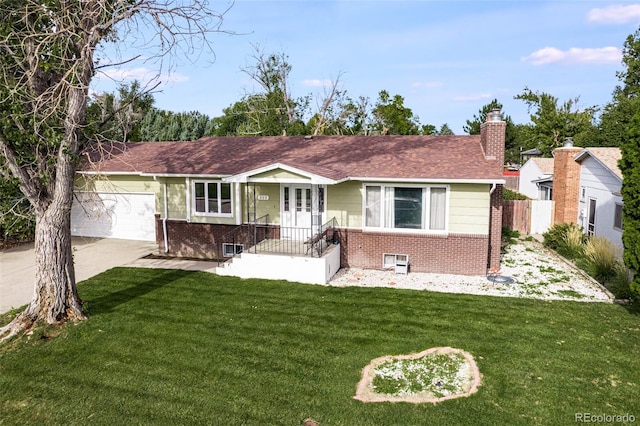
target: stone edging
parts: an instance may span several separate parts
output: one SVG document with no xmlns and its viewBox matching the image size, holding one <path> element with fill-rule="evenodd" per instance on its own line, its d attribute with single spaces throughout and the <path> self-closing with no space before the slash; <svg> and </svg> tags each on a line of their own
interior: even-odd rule
<svg viewBox="0 0 640 426">
<path fill-rule="evenodd" d="M 463 350 L 449 347 L 434 347 L 421 352 L 414 354 L 380 357 L 372 360 L 362 371 L 362 378 L 358 384 L 356 393 L 354 399 L 364 402 L 383 402 L 436 403 L 446 400 L 469 396 L 477 391 L 481 383 L 481 375 L 472 355 Z M 470 388 L 466 392 L 458 394 L 441 397 L 436 397 L 429 392 L 423 392 L 419 394 L 400 396 L 387 395 L 375 393 L 372 384 L 375 375 L 374 371 L 377 366 L 385 362 L 392 360 L 418 359 L 433 353 L 441 353 L 445 354 L 456 353 L 462 354 L 470 367 L 473 378 Z"/>
</svg>

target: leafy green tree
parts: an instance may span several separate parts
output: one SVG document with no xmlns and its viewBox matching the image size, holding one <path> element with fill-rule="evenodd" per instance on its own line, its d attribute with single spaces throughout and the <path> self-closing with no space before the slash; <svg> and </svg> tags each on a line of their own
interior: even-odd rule
<svg viewBox="0 0 640 426">
<path fill-rule="evenodd" d="M 444 123 L 441 127 L 439 131 L 436 133 L 439 135 L 454 135 L 454 133 L 450 128 L 447 123 Z"/>
<path fill-rule="evenodd" d="M 142 137 L 141 131 L 142 121 L 145 115 L 152 107 L 154 103 L 153 95 L 142 88 L 140 82 L 136 80 L 129 84 L 121 84 L 118 88 L 116 93 L 105 93 L 94 95 L 88 105 L 86 114 L 88 127 L 85 131 L 88 135 L 110 141 L 128 142 L 133 141 L 140 141 Z"/>
<path fill-rule="evenodd" d="M 198 139 L 202 137 L 211 135 L 212 120 L 206 115 L 196 111 L 178 113 L 154 108 L 150 108 L 145 115 L 140 124 L 140 128 L 141 140 L 148 141 L 189 141 Z"/>
<path fill-rule="evenodd" d="M 623 183 L 621 191 L 623 200 L 623 232 L 622 237 L 624 250 L 623 257 L 626 266 L 636 272 L 631 287 L 637 295 L 640 295 L 640 243 L 640 189 L 640 100 L 636 100 L 636 112 L 631 121 L 630 135 L 621 145 L 622 157 L 620 161 L 620 166 L 623 176 Z"/>
<path fill-rule="evenodd" d="M 438 134 L 438 130 L 435 125 L 427 124 L 423 124 L 420 128 L 420 134 L 423 135 L 436 135 Z"/>
<path fill-rule="evenodd" d="M 513 98 L 522 100 L 527 104 L 529 112 L 535 111 L 529 116 L 534 126 L 529 137 L 535 138 L 532 142 L 545 156 L 550 157 L 553 150 L 561 146 L 568 137 L 572 137 L 578 146 L 583 146 L 588 143 L 587 137 L 591 134 L 594 120 L 595 108 L 578 109 L 579 97 L 570 99 L 561 104 L 556 97 L 546 93 L 533 92 L 529 88 L 525 88 L 523 92 Z"/>
<path fill-rule="evenodd" d="M 237 122 L 240 117 L 242 120 L 235 129 L 231 129 L 235 135 L 255 135 L 270 136 L 307 134 L 307 129 L 303 119 L 309 106 L 309 100 L 307 96 L 296 99 L 291 96 L 289 77 L 292 68 L 288 61 L 288 57 L 282 53 L 265 54 L 259 47 L 254 46 L 253 65 L 245 67 L 243 71 L 260 87 L 261 91 L 244 96 L 242 100 L 234 105 L 232 110 L 225 109 L 225 115 L 232 113 L 239 115 L 226 120 L 226 124 Z M 228 128 L 228 125 L 224 125 L 220 128 Z"/>
<path fill-rule="evenodd" d="M 471 120 L 466 120 L 466 124 L 462 127 L 464 132 L 470 135 L 476 135 L 480 134 L 481 130 L 481 125 L 486 122 L 488 114 L 493 110 L 497 109 L 502 110 L 503 106 L 497 99 L 493 99 L 491 102 L 483 106 L 479 111 L 477 115 L 475 113 Z M 507 121 L 507 116 L 505 116 L 505 121 Z"/>
<path fill-rule="evenodd" d="M 364 96 L 360 96 L 356 99 L 347 97 L 344 102 L 340 103 L 338 117 L 335 121 L 335 125 L 333 134 L 366 135 L 370 134 L 372 127 L 372 121 L 373 119 L 371 110 L 372 106 L 369 98 Z"/>
<path fill-rule="evenodd" d="M 0 177 L 0 239 L 7 241 L 26 241 L 32 239 L 35 231 L 35 218 L 32 206 L 20 191 L 18 183 L 15 179 L 8 179 Z"/>
<path fill-rule="evenodd" d="M 597 128 L 591 134 L 592 146 L 608 146 L 615 147 L 620 146 L 629 138 L 631 123 L 637 107 L 635 101 L 640 93 L 640 28 L 634 33 L 629 35 L 626 39 L 623 46 L 623 70 L 616 73 L 621 84 L 617 85 L 612 94 L 612 100 L 603 109 Z"/>
<path fill-rule="evenodd" d="M 404 105 L 404 98 L 399 95 L 391 96 L 387 90 L 381 90 L 378 95 L 378 99 L 372 111 L 374 119 L 373 128 L 382 134 L 401 135 L 416 135 L 420 133 L 420 129 L 419 118 L 413 114 L 412 110 Z"/>
<path fill-rule="evenodd" d="M 99 49 L 112 42 L 126 42 L 138 38 L 134 32 L 141 27 L 155 36 L 146 56 L 161 59 L 181 48 L 187 51 L 202 47 L 209 50 L 208 35 L 218 31 L 222 15 L 211 10 L 205 1 L 197 0 L 175 7 L 163 1 L 145 0 L 135 2 L 116 2 L 104 0 L 73 2 L 7 0 L 0 3 L 0 122 L 0 174 L 6 179 L 15 179 L 35 213 L 35 286 L 34 297 L 26 309 L 9 324 L 0 328 L 0 339 L 6 339 L 40 322 L 51 324 L 86 319 L 77 291 L 71 243 L 70 217 L 75 172 L 84 151 L 95 139 L 95 134 L 87 134 L 87 102 L 90 84 L 96 71 Z"/>
</svg>

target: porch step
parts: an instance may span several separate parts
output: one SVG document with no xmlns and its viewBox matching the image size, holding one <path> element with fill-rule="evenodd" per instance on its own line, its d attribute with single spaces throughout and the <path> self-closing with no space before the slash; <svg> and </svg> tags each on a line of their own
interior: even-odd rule
<svg viewBox="0 0 640 426">
<path fill-rule="evenodd" d="M 240 254 L 235 257 L 231 258 L 223 263 L 221 265 L 216 267 L 216 273 L 220 275 L 233 275 L 234 263 L 236 261 L 240 261 L 241 259 L 241 254 Z M 237 268 L 237 263 L 236 266 Z"/>
<path fill-rule="evenodd" d="M 284 256 L 280 254 L 250 253 L 243 253 L 216 267 L 216 274 L 227 276 L 235 276 L 241 278 L 256 278 L 286 280 L 314 284 L 325 284 L 340 267 L 340 245 L 333 245 L 320 257 L 314 257 L 301 255 L 291 256 Z"/>
</svg>

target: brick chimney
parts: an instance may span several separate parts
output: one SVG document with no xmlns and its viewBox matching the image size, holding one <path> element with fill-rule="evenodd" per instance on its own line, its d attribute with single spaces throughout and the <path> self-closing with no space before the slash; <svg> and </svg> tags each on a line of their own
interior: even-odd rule
<svg viewBox="0 0 640 426">
<path fill-rule="evenodd" d="M 481 125 L 481 144 L 486 161 L 495 161 L 496 175 L 502 177 L 504 161 L 505 141 L 506 123 L 502 118 L 500 110 L 496 109 L 487 114 L 487 121 Z M 489 246 L 487 264 L 489 270 L 495 270 L 500 268 L 501 232 L 502 226 L 503 194 L 503 184 L 498 184 L 493 187 L 490 198 Z"/>
<path fill-rule="evenodd" d="M 505 140 L 506 123 L 503 119 L 501 111 L 499 109 L 495 109 L 487 114 L 487 121 L 481 125 L 481 143 L 484 154 L 486 160 L 496 160 L 496 161 L 501 171 L 504 164 Z"/>
<path fill-rule="evenodd" d="M 555 202 L 555 215 L 554 224 L 563 223 L 577 223 L 578 217 L 579 196 L 580 186 L 580 165 L 574 160 L 574 156 L 581 152 L 582 148 L 573 146 L 572 142 L 568 140 L 563 147 L 555 149 L 553 153 L 554 161 L 554 168 L 552 198 Z"/>
</svg>

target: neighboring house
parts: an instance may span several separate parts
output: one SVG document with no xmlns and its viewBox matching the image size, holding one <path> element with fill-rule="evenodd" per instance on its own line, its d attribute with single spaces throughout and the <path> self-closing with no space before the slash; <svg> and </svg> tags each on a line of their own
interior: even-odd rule
<svg viewBox="0 0 640 426">
<path fill-rule="evenodd" d="M 531 149 L 524 151 L 523 150 L 520 154 L 522 163 L 523 162 L 525 162 L 532 158 L 540 157 L 543 153 L 539 150 L 534 148 L 535 149 Z"/>
<path fill-rule="evenodd" d="M 580 179 L 578 221 L 588 235 L 596 235 L 606 237 L 622 249 L 622 197 L 620 192 L 622 184 L 622 174 L 618 166 L 618 162 L 621 158 L 621 152 L 619 148 L 586 148 L 574 157 L 575 161 L 580 164 Z"/>
<path fill-rule="evenodd" d="M 528 183 L 530 189 L 535 185 L 553 187 L 552 198 L 555 203 L 554 223 L 578 223 L 588 235 L 604 236 L 622 249 L 622 208 L 623 204 L 621 195 L 622 175 L 618 165 L 621 155 L 620 148 L 582 148 L 568 145 L 555 150 L 552 162 L 552 173 L 548 174 L 548 167 L 545 176 L 536 178 L 538 172 L 529 173 L 537 162 L 548 159 L 533 158 L 521 168 L 521 192 L 530 196 L 523 188 Z M 541 166 L 537 163 L 536 167 L 543 173 L 548 164 Z"/>
<path fill-rule="evenodd" d="M 483 124 L 481 135 L 463 136 L 358 136 L 206 138 L 190 142 L 143 142 L 112 146 L 109 152 L 89 152 L 90 164 L 80 171 L 76 184 L 76 201 L 72 213 L 73 235 L 155 240 L 161 254 L 223 260 L 240 253 L 218 272 L 243 277 L 281 278 L 307 282 L 326 282 L 341 266 L 380 269 L 406 266 L 407 261 L 412 271 L 478 275 L 500 265 L 500 249 L 505 121 L 492 113 L 493 121 Z"/>
<path fill-rule="evenodd" d="M 518 192 L 534 200 L 551 200 L 552 198 L 554 158 L 546 158 L 532 157 L 520 169 L 520 175 Z"/>
<path fill-rule="evenodd" d="M 623 204 L 621 195 L 622 175 L 618 165 L 621 155 L 620 148 L 588 148 L 574 147 L 570 141 L 565 146 L 555 149 L 552 159 L 531 157 L 520 169 L 520 179 L 519 192 L 535 200 L 553 200 L 555 204 L 552 215 L 554 224 L 563 223 L 578 223 L 588 235 L 604 236 L 622 249 L 622 208 Z M 541 215 L 548 216 L 546 211 L 532 209 L 531 216 Z M 537 218 L 531 217 L 532 222 Z"/>
</svg>

